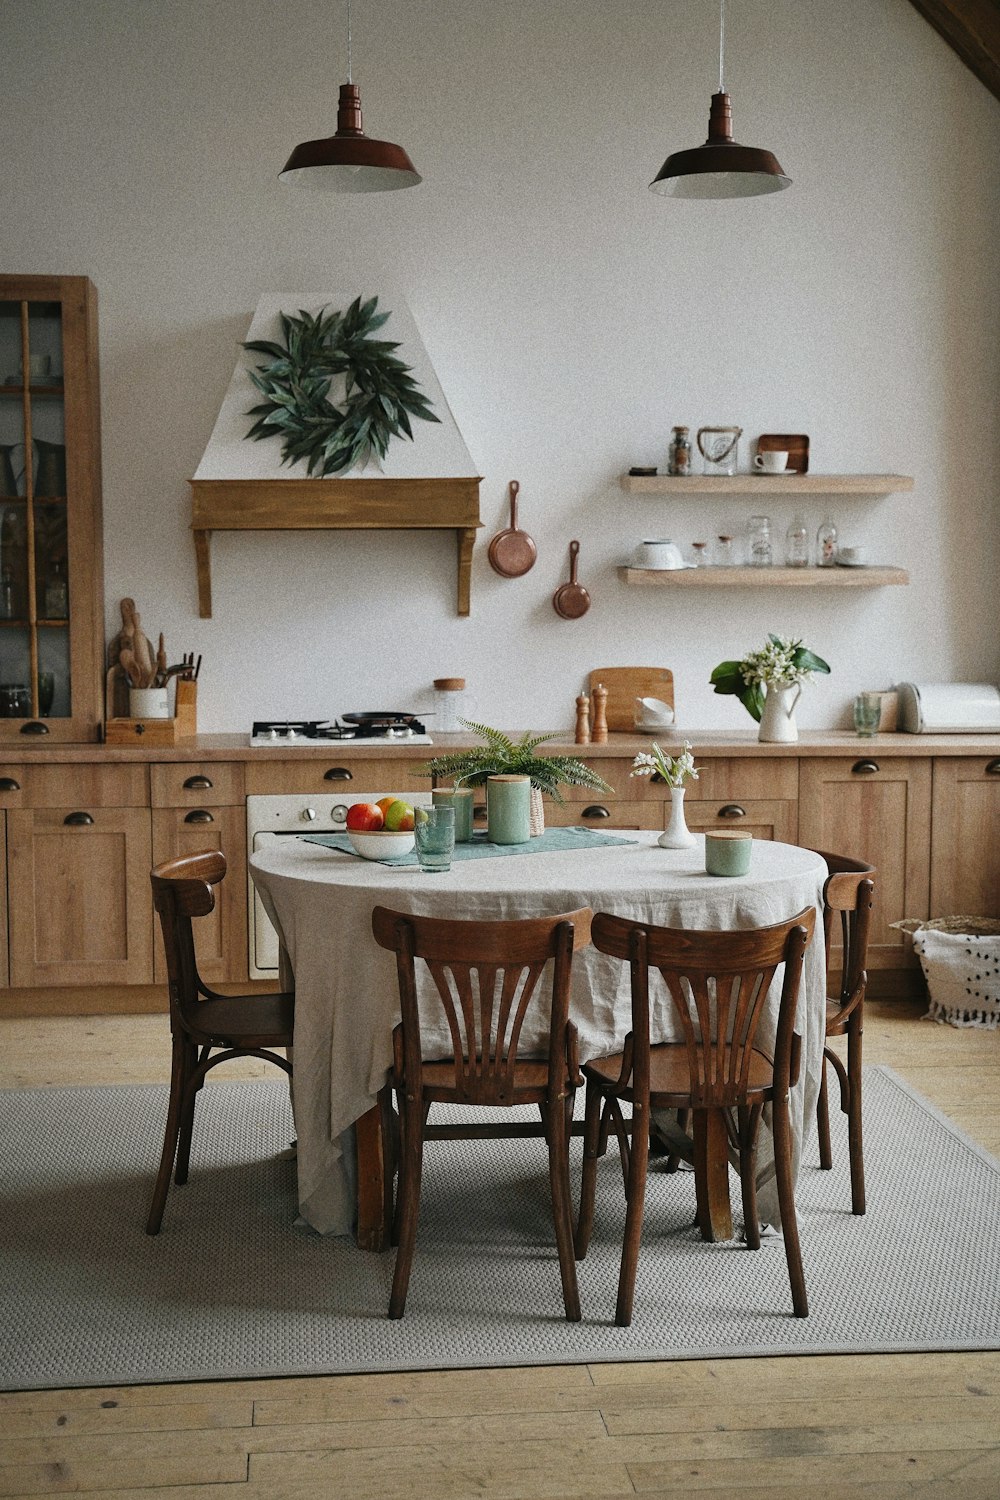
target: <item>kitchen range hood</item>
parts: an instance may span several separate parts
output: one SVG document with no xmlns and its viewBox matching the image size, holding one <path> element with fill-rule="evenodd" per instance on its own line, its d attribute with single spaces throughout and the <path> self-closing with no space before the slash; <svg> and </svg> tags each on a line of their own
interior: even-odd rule
<svg viewBox="0 0 1000 1500">
<path fill-rule="evenodd" d="M 439 421 L 413 421 L 413 440 L 393 438 L 384 458 L 334 478 L 308 477 L 306 460 L 283 466 L 280 437 L 251 441 L 246 437 L 255 419 L 247 414 L 263 399 L 250 374 L 268 361 L 265 355 L 242 348 L 214 428 L 192 481 L 192 523 L 198 572 L 199 614 L 211 618 L 211 540 L 213 532 L 234 531 L 409 529 L 449 531 L 454 535 L 457 553 L 457 613 L 469 614 L 472 552 L 478 527 L 480 480 L 406 303 L 398 293 L 364 288 L 346 291 L 265 294 L 259 301 L 244 341 L 282 341 L 282 317 L 345 310 L 359 295 L 364 302 L 378 293 L 379 311 L 390 314 L 378 337 L 399 343 L 398 352 Z"/>
</svg>

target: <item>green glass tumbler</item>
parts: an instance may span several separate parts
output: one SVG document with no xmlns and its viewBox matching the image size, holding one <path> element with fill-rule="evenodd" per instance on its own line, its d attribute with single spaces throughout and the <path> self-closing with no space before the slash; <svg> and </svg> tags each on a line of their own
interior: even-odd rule
<svg viewBox="0 0 1000 1500">
<path fill-rule="evenodd" d="M 429 872 L 440 872 L 449 870 L 454 852 L 455 842 L 455 811 L 453 807 L 440 806 L 418 807 L 414 810 L 414 828 L 416 852 L 421 871 Z"/>
</svg>

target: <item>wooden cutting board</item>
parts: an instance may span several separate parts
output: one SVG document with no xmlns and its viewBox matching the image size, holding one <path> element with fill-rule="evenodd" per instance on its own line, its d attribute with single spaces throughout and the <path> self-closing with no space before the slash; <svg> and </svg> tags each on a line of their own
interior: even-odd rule
<svg viewBox="0 0 1000 1500">
<path fill-rule="evenodd" d="M 668 669 L 649 667 L 613 667 L 592 671 L 589 676 L 589 692 L 592 697 L 595 684 L 603 684 L 608 693 L 606 711 L 609 732 L 634 733 L 634 701 L 636 697 L 654 697 L 674 707 L 673 673 Z"/>
</svg>

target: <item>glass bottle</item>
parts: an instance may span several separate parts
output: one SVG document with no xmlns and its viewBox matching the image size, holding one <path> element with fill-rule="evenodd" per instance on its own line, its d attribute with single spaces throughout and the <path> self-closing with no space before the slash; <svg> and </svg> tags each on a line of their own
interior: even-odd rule
<svg viewBox="0 0 1000 1500">
<path fill-rule="evenodd" d="M 688 426 L 676 426 L 672 429 L 673 434 L 668 453 L 668 474 L 676 476 L 686 476 L 691 474 L 691 447 Z"/>
<path fill-rule="evenodd" d="M 15 615 L 12 572 L 9 566 L 4 565 L 0 574 L 0 618 L 7 620 L 13 619 Z"/>
<path fill-rule="evenodd" d="M 68 592 L 67 583 L 60 560 L 56 559 L 52 564 L 45 587 L 45 613 L 47 619 L 65 619 L 68 615 Z"/>
<path fill-rule="evenodd" d="M 804 518 L 800 515 L 795 515 L 786 532 L 785 563 L 787 567 L 806 567 L 809 563 L 809 534 Z"/>
<path fill-rule="evenodd" d="M 759 567 L 772 565 L 773 559 L 769 516 L 755 515 L 750 518 L 748 530 L 748 561 L 750 566 Z"/>
<path fill-rule="evenodd" d="M 817 565 L 821 567 L 829 567 L 834 566 L 836 562 L 838 538 L 836 527 L 831 519 L 827 519 L 819 526 L 817 533 Z"/>
</svg>

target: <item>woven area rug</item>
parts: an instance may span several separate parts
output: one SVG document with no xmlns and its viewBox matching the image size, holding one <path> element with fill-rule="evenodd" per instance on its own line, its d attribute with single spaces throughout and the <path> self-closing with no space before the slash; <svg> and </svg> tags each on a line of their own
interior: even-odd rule
<svg viewBox="0 0 1000 1500">
<path fill-rule="evenodd" d="M 360 1253 L 351 1242 L 295 1229 L 294 1162 L 281 1154 L 292 1136 L 287 1090 L 280 1081 L 211 1085 L 202 1092 L 189 1185 L 170 1191 L 161 1236 L 146 1237 L 144 1225 L 167 1105 L 162 1086 L 4 1091 L 0 1305 L 0 1388 L 19 1389 L 424 1368 L 814 1353 L 964 1349 L 1000 1346 L 1000 1165 L 885 1068 L 866 1070 L 868 1215 L 852 1217 L 842 1116 L 834 1120 L 835 1169 L 818 1171 L 814 1144 L 807 1147 L 798 1193 L 810 1317 L 793 1319 L 782 1243 L 772 1239 L 753 1254 L 737 1243 L 704 1245 L 693 1228 L 693 1179 L 689 1173 L 652 1173 L 632 1327 L 618 1330 L 613 1318 L 624 1210 L 616 1152 L 602 1162 L 594 1241 L 579 1271 L 584 1320 L 565 1323 L 549 1211 L 544 1145 L 539 1141 L 432 1142 L 427 1146 L 421 1222 L 406 1318 L 391 1324 L 386 1317 L 393 1257 Z"/>
</svg>

